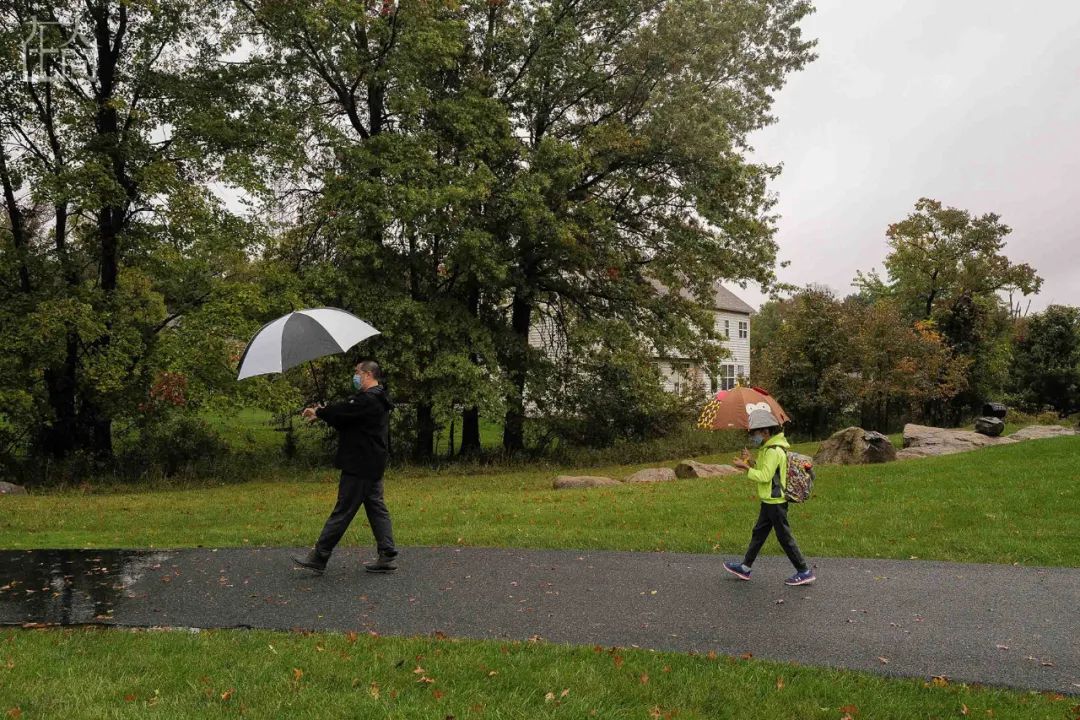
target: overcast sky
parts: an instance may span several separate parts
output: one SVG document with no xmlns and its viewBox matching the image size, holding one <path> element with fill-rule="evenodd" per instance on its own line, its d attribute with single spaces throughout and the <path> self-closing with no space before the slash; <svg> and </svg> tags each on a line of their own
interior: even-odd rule
<svg viewBox="0 0 1080 720">
<path fill-rule="evenodd" d="M 1005 251 L 1012 260 L 1031 263 L 1044 279 L 1043 289 L 1031 305 L 1033 311 L 1054 303 L 1080 305 L 1080 2 L 1069 0 L 873 0 L 817 0 L 817 11 L 803 23 L 805 36 L 818 39 L 818 59 L 793 76 L 777 96 L 774 111 L 780 122 L 754 135 L 755 158 L 785 166 L 772 188 L 777 195 L 779 257 L 792 263 L 778 277 L 797 284 L 822 283 L 845 295 L 857 269 L 882 268 L 887 224 L 907 217 L 919 197 L 926 196 L 977 214 L 995 211 L 1012 230 Z M 735 292 L 757 307 L 765 298 L 753 287 Z"/>
</svg>

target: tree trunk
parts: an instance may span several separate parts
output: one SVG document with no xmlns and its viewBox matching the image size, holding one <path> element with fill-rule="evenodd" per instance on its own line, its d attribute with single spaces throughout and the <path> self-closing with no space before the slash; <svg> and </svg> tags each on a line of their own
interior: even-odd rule
<svg viewBox="0 0 1080 720">
<path fill-rule="evenodd" d="M 511 385 L 511 391 L 508 395 L 503 437 L 504 450 L 511 452 L 524 450 L 524 393 L 528 368 L 528 341 L 531 322 L 532 298 L 524 295 L 519 291 L 515 296 L 512 305 L 511 325 L 512 329 L 512 346 L 507 358 L 507 369 Z"/>
<path fill-rule="evenodd" d="M 462 433 L 460 455 L 476 455 L 482 453 L 479 419 L 479 409 L 476 405 L 464 410 L 462 416 Z M 479 318 L 479 305 L 480 297 L 478 288 L 474 282 L 468 294 L 468 311 L 472 317 Z M 479 365 L 479 357 L 474 353 L 470 353 L 470 361 L 475 365 Z"/>
<path fill-rule="evenodd" d="M 480 438 L 479 407 L 472 407 L 463 411 L 462 416 L 462 434 L 460 452 L 461 455 L 475 455 L 480 453 L 482 449 Z"/>
<path fill-rule="evenodd" d="M 434 407 L 429 403 L 417 404 L 417 420 L 416 441 L 414 449 L 414 459 L 420 461 L 430 461 L 434 455 L 434 443 L 435 425 L 432 411 Z"/>
</svg>

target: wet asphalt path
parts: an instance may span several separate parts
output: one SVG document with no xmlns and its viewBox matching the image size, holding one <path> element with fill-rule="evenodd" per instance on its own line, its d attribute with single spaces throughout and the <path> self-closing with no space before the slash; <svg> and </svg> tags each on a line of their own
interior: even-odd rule
<svg viewBox="0 0 1080 720">
<path fill-rule="evenodd" d="M 422 635 L 438 632 L 457 637 L 524 640 L 538 636 L 548 642 L 722 653 L 923 678 L 941 675 L 953 680 L 1080 694 L 1080 568 L 1039 568 L 915 561 L 824 558 L 815 560 L 817 584 L 791 588 L 781 582 L 792 570 L 784 557 L 761 556 L 748 583 L 724 573 L 719 555 L 466 548 L 405 548 L 394 575 L 365 574 L 360 563 L 371 554 L 356 548 L 340 548 L 323 577 L 292 567 L 290 557 L 303 551 L 284 548 L 229 548 L 164 551 L 0 551 L 0 624 L 50 623 L 152 626 L 376 631 L 383 635 Z"/>
</svg>

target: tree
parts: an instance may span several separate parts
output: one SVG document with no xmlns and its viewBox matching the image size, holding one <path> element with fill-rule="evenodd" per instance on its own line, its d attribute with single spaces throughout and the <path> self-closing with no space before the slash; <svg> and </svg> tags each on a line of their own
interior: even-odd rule
<svg viewBox="0 0 1080 720">
<path fill-rule="evenodd" d="M 1010 382 L 1012 391 L 1019 404 L 1026 409 L 1037 412 L 1049 407 L 1065 415 L 1080 409 L 1080 308 L 1052 304 L 1042 313 L 1035 314 L 1019 322 L 1014 336 Z"/>
<path fill-rule="evenodd" d="M 824 288 L 806 288 L 787 300 L 771 301 L 762 308 L 761 314 L 771 319 L 771 332 L 759 338 L 756 327 L 751 339 L 751 364 L 754 384 L 764 388 L 774 395 L 792 418 L 795 429 L 814 438 L 825 436 L 857 408 L 859 379 L 856 373 L 857 363 L 843 306 L 829 290 Z"/>
<path fill-rule="evenodd" d="M 779 169 L 746 162 L 747 135 L 770 121 L 771 92 L 813 56 L 797 27 L 810 5 L 792 0 L 714 4 L 696 0 L 559 0 L 553 3 L 314 3 L 304 6 L 242 0 L 266 42 L 252 61 L 266 64 L 282 57 L 278 93 L 304 98 L 306 150 L 290 196 L 303 198 L 304 224 L 282 256 L 310 277 L 310 297 L 380 313 L 390 324 L 383 346 L 417 412 L 417 455 L 426 457 L 442 396 L 467 409 L 470 443 L 478 441 L 477 407 L 504 409 L 504 448 L 522 449 L 530 377 L 540 362 L 527 341 L 538 317 L 571 305 L 580 317 L 618 320 L 634 326 L 658 348 L 696 345 L 711 322 L 690 300 L 660 296 L 651 280 L 677 288 L 689 283 L 702 301 L 718 277 L 771 282 L 775 250 L 766 183 Z"/>
<path fill-rule="evenodd" d="M 157 369 L 151 358 L 160 339 L 198 308 L 236 289 L 229 278 L 244 265 L 252 234 L 239 227 L 204 185 L 242 173 L 258 155 L 258 131 L 246 135 L 234 117 L 240 106 L 258 115 L 259 103 L 236 93 L 238 71 L 216 64 L 217 57 L 236 43 L 215 3 L 199 0 L 169 0 L 158 3 L 96 1 L 64 6 L 32 0 L 13 0 L 0 7 L 0 39 L 5 57 L 16 58 L 34 21 L 52 22 L 44 45 L 58 47 L 78 33 L 91 39 L 89 43 L 69 42 L 67 49 L 88 77 L 76 77 L 50 65 L 48 78 L 23 79 L 19 63 L 5 63 L 0 73 L 0 183 L 3 187 L 2 263 L 7 271 L 0 280 L 0 319 L 13 360 L 3 373 L 2 414 L 13 420 L 37 451 L 59 458 L 81 451 L 106 461 L 113 457 L 112 421 L 144 401 Z"/>
<path fill-rule="evenodd" d="M 993 212 L 975 218 L 967 211 L 944 206 L 939 201 L 923 198 L 916 203 L 915 212 L 902 221 L 890 225 L 887 232 L 889 251 L 884 264 L 889 279 L 883 280 L 875 273 L 859 274 L 855 283 L 869 299 L 888 297 L 898 300 L 908 323 L 930 320 L 956 354 L 969 358 L 966 389 L 940 408 L 939 422 L 956 422 L 1003 389 L 1006 381 L 1011 308 L 999 293 L 1030 295 L 1039 291 L 1042 280 L 1030 265 L 1010 261 L 1003 251 L 1010 230 Z"/>
</svg>

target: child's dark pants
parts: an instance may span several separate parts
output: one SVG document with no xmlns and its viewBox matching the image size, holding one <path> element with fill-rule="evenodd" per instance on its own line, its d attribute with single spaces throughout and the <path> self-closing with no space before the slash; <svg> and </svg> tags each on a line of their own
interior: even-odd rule
<svg viewBox="0 0 1080 720">
<path fill-rule="evenodd" d="M 751 567 L 771 531 L 775 530 L 778 541 L 789 559 L 799 573 L 807 571 L 808 567 L 788 524 L 787 514 L 788 502 L 777 504 L 762 503 L 757 521 L 753 529 L 750 543 L 743 561 L 744 565 Z"/>
</svg>

